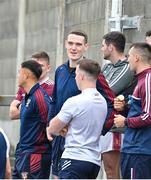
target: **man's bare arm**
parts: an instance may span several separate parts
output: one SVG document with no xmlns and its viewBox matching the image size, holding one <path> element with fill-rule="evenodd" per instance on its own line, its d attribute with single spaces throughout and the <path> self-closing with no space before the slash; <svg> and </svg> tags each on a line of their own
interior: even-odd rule
<svg viewBox="0 0 151 180">
<path fill-rule="evenodd" d="M 61 121 L 56 115 L 50 122 L 49 125 L 49 127 L 47 127 L 47 136 L 50 141 L 54 140 L 53 139 L 53 135 L 60 135 L 60 131 L 67 125 Z"/>
</svg>

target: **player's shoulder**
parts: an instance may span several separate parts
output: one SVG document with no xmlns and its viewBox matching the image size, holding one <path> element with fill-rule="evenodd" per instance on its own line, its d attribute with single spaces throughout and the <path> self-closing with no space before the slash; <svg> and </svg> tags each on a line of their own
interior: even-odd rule
<svg viewBox="0 0 151 180">
<path fill-rule="evenodd" d="M 54 85 L 54 81 L 53 80 L 49 78 L 50 79 L 47 79 L 44 83 L 44 84 L 49 85 Z"/>
<path fill-rule="evenodd" d="M 66 62 L 57 67 L 56 72 L 56 73 L 60 71 L 65 70 L 69 68 L 69 61 Z"/>
<path fill-rule="evenodd" d="M 2 128 L 0 128 L 0 133 L 2 138 L 5 140 L 6 144 L 9 144 L 8 138 L 6 134 Z"/>
<path fill-rule="evenodd" d="M 5 134 L 3 129 L 0 127 L 0 132 L 1 134 Z"/>
</svg>

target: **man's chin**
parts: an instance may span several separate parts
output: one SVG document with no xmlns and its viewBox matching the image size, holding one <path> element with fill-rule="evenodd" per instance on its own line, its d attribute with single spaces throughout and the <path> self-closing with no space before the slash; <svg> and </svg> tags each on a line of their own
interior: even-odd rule
<svg viewBox="0 0 151 180">
<path fill-rule="evenodd" d="M 77 61 L 81 58 L 69 58 L 73 61 Z"/>
<path fill-rule="evenodd" d="M 79 60 L 83 58 L 83 56 L 78 57 L 80 56 L 70 56 L 69 58 L 74 61 L 75 61 Z"/>
</svg>

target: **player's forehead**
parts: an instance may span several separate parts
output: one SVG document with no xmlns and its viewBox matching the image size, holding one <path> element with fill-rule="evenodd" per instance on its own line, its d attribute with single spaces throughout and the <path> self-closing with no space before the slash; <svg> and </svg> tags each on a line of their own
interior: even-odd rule
<svg viewBox="0 0 151 180">
<path fill-rule="evenodd" d="M 82 42 L 83 44 L 84 40 L 84 36 L 73 34 L 69 34 L 67 40 L 67 41 L 81 43 Z"/>
</svg>

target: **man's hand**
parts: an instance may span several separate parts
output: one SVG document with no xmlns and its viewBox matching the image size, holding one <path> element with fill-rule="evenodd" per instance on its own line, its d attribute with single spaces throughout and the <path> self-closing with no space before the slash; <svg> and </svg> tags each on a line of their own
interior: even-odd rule
<svg viewBox="0 0 151 180">
<path fill-rule="evenodd" d="M 15 106 L 19 103 L 22 103 L 20 101 L 15 99 L 16 100 L 14 100 L 10 103 Z"/>
<path fill-rule="evenodd" d="M 124 127 L 125 125 L 125 120 L 126 118 L 124 116 L 120 115 L 115 115 L 114 122 L 115 126 L 118 127 Z"/>
<path fill-rule="evenodd" d="M 125 100 L 124 96 L 122 95 L 120 95 L 115 98 L 114 99 L 114 109 L 118 111 L 123 111 L 126 103 Z"/>
<path fill-rule="evenodd" d="M 9 116 L 12 120 L 19 119 L 20 115 L 20 112 L 21 102 L 17 100 L 13 100 L 10 105 L 9 114 Z"/>
<path fill-rule="evenodd" d="M 58 133 L 62 136 L 65 137 L 68 131 L 68 126 L 66 126 Z"/>
<path fill-rule="evenodd" d="M 46 130 L 48 140 L 51 141 L 53 140 L 53 135 L 49 133 L 49 127 L 47 127 Z"/>
<path fill-rule="evenodd" d="M 52 141 L 53 139 L 54 134 L 56 136 L 60 135 L 60 132 L 63 130 L 63 133 L 64 135 L 67 130 L 64 130 L 62 129 L 67 126 L 67 124 L 63 122 L 59 119 L 57 115 L 52 119 L 51 119 L 49 123 L 49 128 L 48 126 L 46 130 L 47 132 L 47 136 L 48 140 Z"/>
</svg>

